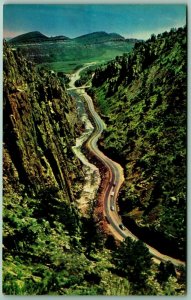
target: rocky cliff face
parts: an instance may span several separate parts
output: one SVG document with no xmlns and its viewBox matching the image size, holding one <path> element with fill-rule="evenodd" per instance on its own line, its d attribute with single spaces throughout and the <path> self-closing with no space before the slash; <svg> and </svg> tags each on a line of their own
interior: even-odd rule
<svg viewBox="0 0 191 300">
<path fill-rule="evenodd" d="M 76 114 L 76 109 L 71 99 L 67 94 L 64 86 L 53 72 L 49 72 L 44 70 L 37 71 L 34 65 L 21 56 L 18 51 L 11 49 L 5 44 L 4 49 L 4 101 L 3 105 L 4 121 L 4 152 L 3 156 L 4 164 L 4 170 L 3 174 L 4 182 L 4 193 L 17 192 L 23 191 L 34 194 L 45 188 L 57 188 L 63 196 L 72 202 L 80 187 L 79 181 L 81 180 L 80 162 L 75 157 L 71 149 L 75 142 L 76 133 L 78 129 Z"/>
</svg>

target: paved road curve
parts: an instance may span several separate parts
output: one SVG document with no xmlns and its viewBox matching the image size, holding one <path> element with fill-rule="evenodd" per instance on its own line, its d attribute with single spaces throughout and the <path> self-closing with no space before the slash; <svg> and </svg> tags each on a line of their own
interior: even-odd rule
<svg viewBox="0 0 191 300">
<path fill-rule="evenodd" d="M 94 106 L 91 97 L 82 89 L 77 90 L 84 98 L 88 106 L 89 111 L 94 121 L 95 125 L 95 129 L 88 141 L 87 145 L 92 154 L 98 159 L 105 165 L 109 172 L 109 181 L 107 187 L 105 191 L 104 206 L 104 214 L 107 221 L 109 229 L 116 238 L 122 241 L 128 236 L 132 238 L 137 240 L 138 238 L 134 235 L 126 228 L 122 226 L 121 218 L 118 214 L 117 203 L 117 197 L 121 186 L 124 180 L 122 167 L 118 164 L 110 159 L 106 156 L 98 149 L 97 142 L 102 133 L 105 128 L 105 125 L 103 121 L 97 113 L 94 108 Z M 181 265 L 185 265 L 185 263 L 181 261 L 165 255 L 159 252 L 152 247 L 146 244 L 150 252 L 153 256 L 156 262 L 167 261 L 171 261 L 175 266 Z M 79 73 L 88 66 L 85 66 L 79 70 L 74 74 L 70 83 L 70 89 L 74 88 L 74 82 L 80 77 Z"/>
</svg>

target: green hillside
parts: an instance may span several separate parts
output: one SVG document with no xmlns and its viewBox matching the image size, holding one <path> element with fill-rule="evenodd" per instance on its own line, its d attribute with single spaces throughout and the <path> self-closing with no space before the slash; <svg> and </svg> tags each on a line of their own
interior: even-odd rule
<svg viewBox="0 0 191 300">
<path fill-rule="evenodd" d="M 119 199 L 119 204 L 124 223 L 130 228 L 141 238 L 161 250 L 165 247 L 166 253 L 181 258 L 185 258 L 186 220 L 186 96 L 187 90 L 186 73 L 187 69 L 186 56 L 186 28 L 180 28 L 176 30 L 172 29 L 169 33 L 165 32 L 157 36 L 152 35 L 150 39 L 145 42 L 136 43 L 134 49 L 130 54 L 121 56 L 110 62 L 104 67 L 100 67 L 96 72 L 92 81 L 93 87 L 89 92 L 93 95 L 99 109 L 105 116 L 107 127 L 100 145 L 107 155 L 120 162 L 124 168 L 126 178 Z"/>
<path fill-rule="evenodd" d="M 49 39 L 48 37 L 41 33 L 37 31 L 33 31 L 33 32 L 26 33 L 15 37 L 10 40 L 9 39 L 9 43 L 28 43 L 41 42 L 48 41 Z"/>
<path fill-rule="evenodd" d="M 42 33 L 37 31 L 32 31 L 34 32 L 29 32 L 15 37 L 15 38 L 10 39 L 8 42 L 11 44 L 22 44 L 39 43 L 47 42 L 60 41 L 64 41 L 69 39 L 68 37 L 64 36 L 61 35 L 61 36 L 48 37 L 43 34 Z"/>
<path fill-rule="evenodd" d="M 90 44 L 103 43 L 111 41 L 123 41 L 126 39 L 120 35 L 116 33 L 111 33 L 109 34 L 105 32 L 94 32 L 92 33 L 83 35 L 76 38 L 74 40 L 78 42 L 83 43 Z"/>
</svg>

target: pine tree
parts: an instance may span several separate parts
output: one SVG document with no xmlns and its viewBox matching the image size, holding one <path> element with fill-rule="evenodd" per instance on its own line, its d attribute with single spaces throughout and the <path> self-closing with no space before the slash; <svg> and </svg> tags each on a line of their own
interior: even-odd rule
<svg viewBox="0 0 191 300">
<path fill-rule="evenodd" d="M 135 241 L 132 238 L 128 237 L 120 245 L 115 253 L 114 258 L 114 262 L 118 270 L 119 271 L 125 276 L 127 275 L 130 282 L 141 285 L 145 285 L 146 279 L 147 279 L 149 274 L 150 274 L 151 260 L 151 254 L 150 254 L 148 249 L 141 240 Z"/>
</svg>

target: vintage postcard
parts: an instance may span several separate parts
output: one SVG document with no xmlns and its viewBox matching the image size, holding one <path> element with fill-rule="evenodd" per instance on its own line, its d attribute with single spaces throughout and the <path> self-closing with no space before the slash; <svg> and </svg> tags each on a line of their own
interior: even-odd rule
<svg viewBox="0 0 191 300">
<path fill-rule="evenodd" d="M 180 296 L 186 293 L 186 147 L 187 103 L 187 24 L 186 20 L 187 6 L 180 4 L 5 4 L 3 11 L 3 198 L 3 294 L 8 295 L 91 295 L 114 296 L 147 295 Z"/>
</svg>

